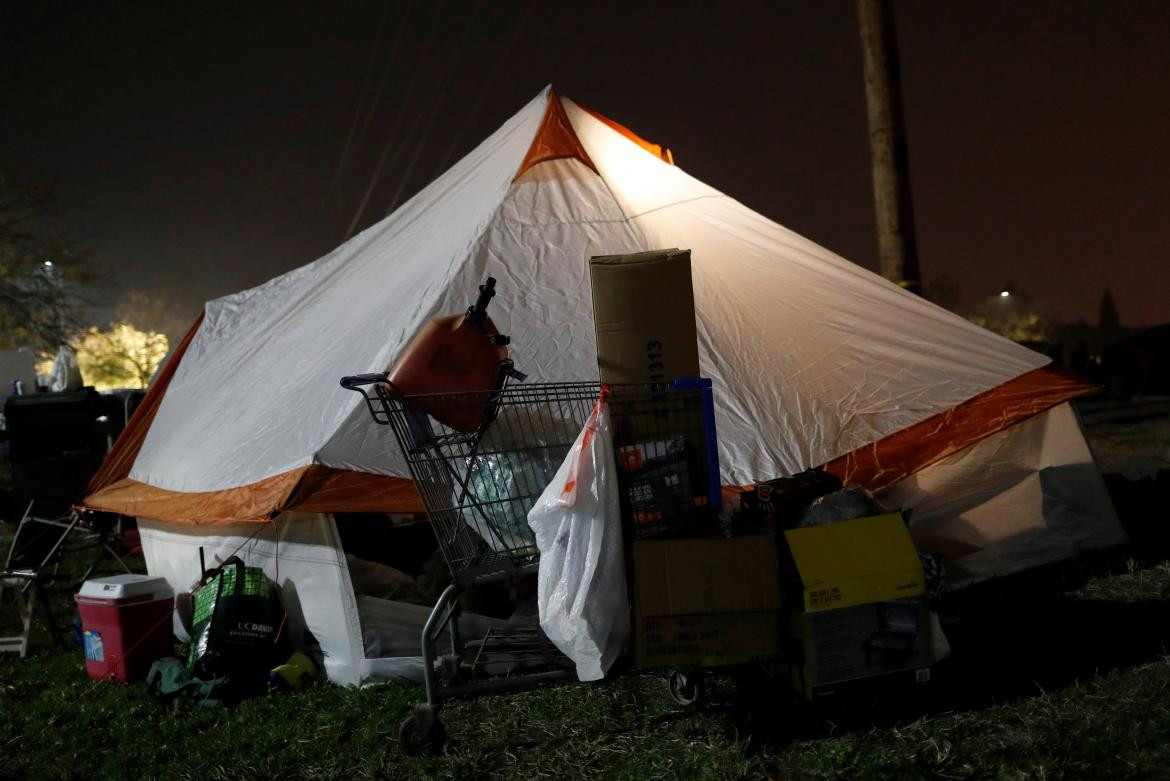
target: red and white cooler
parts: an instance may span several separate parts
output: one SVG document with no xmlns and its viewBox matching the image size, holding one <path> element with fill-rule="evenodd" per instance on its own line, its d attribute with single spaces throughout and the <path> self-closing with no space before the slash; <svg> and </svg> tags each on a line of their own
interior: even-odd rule
<svg viewBox="0 0 1170 781">
<path fill-rule="evenodd" d="M 87 671 L 93 679 L 111 679 L 123 683 L 145 677 L 152 663 L 161 657 L 173 655 L 172 616 L 174 600 L 174 591 L 164 578 L 139 574 L 123 574 L 86 581 L 75 598 L 81 616 Z"/>
</svg>

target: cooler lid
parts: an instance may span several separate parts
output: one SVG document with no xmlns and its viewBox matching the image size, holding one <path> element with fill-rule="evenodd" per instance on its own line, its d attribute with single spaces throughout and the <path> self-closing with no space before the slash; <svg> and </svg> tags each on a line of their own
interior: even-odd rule
<svg viewBox="0 0 1170 781">
<path fill-rule="evenodd" d="M 133 597 L 150 596 L 157 600 L 173 598 L 174 591 L 164 577 L 142 574 L 122 574 L 85 581 L 78 595 L 84 598 L 111 600 L 119 600 Z"/>
</svg>

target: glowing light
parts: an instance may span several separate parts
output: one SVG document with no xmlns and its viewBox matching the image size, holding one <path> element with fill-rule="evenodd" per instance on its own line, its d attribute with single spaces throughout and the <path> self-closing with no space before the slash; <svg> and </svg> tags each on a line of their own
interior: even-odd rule
<svg viewBox="0 0 1170 781">
<path fill-rule="evenodd" d="M 44 266 L 47 267 L 51 268 L 53 266 L 53 262 L 49 260 L 45 260 L 43 263 Z"/>
<path fill-rule="evenodd" d="M 1001 298 L 1006 298 L 1010 296 L 1011 295 L 1010 291 L 1005 290 L 1000 292 L 1000 294 L 999 294 Z"/>
</svg>

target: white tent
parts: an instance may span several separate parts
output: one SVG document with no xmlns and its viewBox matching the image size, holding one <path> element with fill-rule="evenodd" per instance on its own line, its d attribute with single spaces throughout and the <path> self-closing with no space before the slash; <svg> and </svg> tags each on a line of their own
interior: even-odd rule
<svg viewBox="0 0 1170 781">
<path fill-rule="evenodd" d="M 861 482 L 914 511 L 914 529 L 974 551 L 953 563 L 959 580 L 983 579 L 1124 539 L 1068 399 L 1086 389 L 1044 368 L 1047 359 L 956 317 L 763 217 L 673 166 L 669 153 L 547 88 L 455 166 L 386 218 L 324 257 L 258 287 L 210 302 L 93 483 L 88 505 L 140 516 L 149 569 L 185 589 L 197 573 L 197 545 L 223 557 L 257 530 L 254 522 L 272 518 L 247 545 L 256 559 L 275 553 L 278 526 L 280 579 L 296 590 L 305 620 L 326 650 L 329 675 L 339 682 L 359 682 L 377 674 L 378 664 L 362 658 L 354 601 L 331 513 L 353 510 L 400 511 L 418 507 L 392 436 L 372 426 L 359 397 L 337 386 L 342 375 L 389 369 L 419 327 L 436 316 L 460 312 L 488 274 L 500 281 L 490 311 L 520 369 L 539 382 L 597 378 L 588 257 L 666 247 L 691 248 L 701 367 L 714 384 L 723 482 L 741 485 L 825 464 L 852 482 Z"/>
</svg>

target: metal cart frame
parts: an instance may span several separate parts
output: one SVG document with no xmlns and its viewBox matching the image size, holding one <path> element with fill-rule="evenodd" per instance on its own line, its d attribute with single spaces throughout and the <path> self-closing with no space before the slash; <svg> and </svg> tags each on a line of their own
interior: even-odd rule
<svg viewBox="0 0 1170 781">
<path fill-rule="evenodd" d="M 426 698 L 402 724 L 399 737 L 407 754 L 440 750 L 447 736 L 438 715 L 444 701 L 454 697 L 529 687 L 546 681 L 572 679 L 575 666 L 550 643 L 536 623 L 514 627 L 466 644 L 459 632 L 459 596 L 474 585 L 536 573 L 540 559 L 526 516 L 568 454 L 604 389 L 599 382 L 509 385 L 510 365 L 503 365 L 497 390 L 407 396 L 400 394 L 385 373 L 342 378 L 342 387 L 361 393 L 374 422 L 392 427 L 454 579 L 436 603 L 423 629 L 421 640 Z M 714 425 L 709 382 L 606 386 L 609 403 L 638 421 L 636 438 L 653 441 L 634 454 L 640 465 L 684 458 L 675 448 L 677 418 L 671 416 L 684 408 L 696 434 L 706 442 Z M 661 476 L 654 488 L 660 494 L 665 484 L 682 485 L 679 505 L 719 507 L 718 465 L 703 458 L 701 474 L 680 477 L 667 466 L 643 470 Z M 482 410 L 474 430 L 459 430 L 438 421 L 446 411 L 471 409 Z M 450 638 L 450 653 L 439 655 L 435 650 L 445 630 Z M 494 678 L 476 679 L 480 670 L 498 673 Z M 623 490 L 624 502 L 634 492 Z"/>
</svg>

